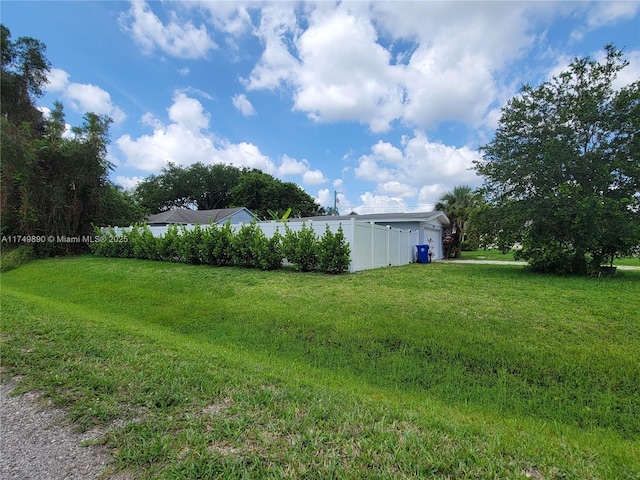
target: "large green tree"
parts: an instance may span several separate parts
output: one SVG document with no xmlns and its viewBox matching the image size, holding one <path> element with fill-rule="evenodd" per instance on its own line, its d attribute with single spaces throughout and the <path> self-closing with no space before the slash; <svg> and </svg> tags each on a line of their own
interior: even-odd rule
<svg viewBox="0 0 640 480">
<path fill-rule="evenodd" d="M 602 62 L 589 57 L 573 59 L 566 71 L 535 87 L 527 85 L 504 107 L 495 138 L 482 148 L 484 158 L 475 164 L 478 173 L 484 177 L 484 191 L 493 208 L 489 215 L 498 241 L 504 249 L 518 242 L 522 244 L 521 257 L 528 260 L 533 270 L 581 274 L 588 272 L 588 260 L 595 269 L 606 259 L 612 260 L 613 256 L 627 254 L 640 244 L 640 80 L 616 90 L 614 84 L 617 74 L 628 65 L 622 52 L 608 44 Z"/>
<path fill-rule="evenodd" d="M 445 232 L 445 236 L 448 240 L 445 246 L 445 257 L 453 256 L 460 259 L 462 250 L 462 243 L 471 218 L 474 213 L 481 206 L 482 198 L 478 192 L 473 190 L 469 185 L 455 186 L 452 191 L 444 194 L 436 205 L 436 209 L 442 211 L 449 217 L 450 223 Z"/>
<path fill-rule="evenodd" d="M 230 165 L 216 164 L 207 166 L 199 163 L 186 167 L 170 164 L 157 175 L 152 175 L 140 183 L 136 189 L 136 195 L 142 207 L 149 213 L 155 213 L 173 208 L 195 208 L 203 210 L 244 206 L 261 218 L 270 218 L 269 210 L 283 214 L 291 207 L 291 216 L 297 217 L 317 215 L 320 210 L 319 206 L 311 196 L 294 183 L 280 181 L 272 176 L 256 169 L 241 169 Z"/>
<path fill-rule="evenodd" d="M 173 208 L 189 208 L 194 207 L 200 210 L 207 210 L 221 208 L 226 208 L 231 205 L 231 191 L 237 184 L 242 170 L 229 165 L 217 164 L 206 166 L 201 163 L 197 163 L 187 167 L 183 167 L 170 163 L 157 175 L 151 175 L 139 184 L 136 188 L 136 195 L 142 207 L 149 213 L 155 213 Z"/>
<path fill-rule="evenodd" d="M 231 197 L 234 205 L 246 207 L 260 218 L 270 219 L 269 209 L 278 215 L 282 216 L 291 207 L 290 217 L 304 217 L 318 215 L 321 208 L 312 197 L 297 185 L 290 182 L 283 182 L 259 170 L 254 170 L 243 173 L 232 191 Z"/>
<path fill-rule="evenodd" d="M 85 116 L 83 126 L 74 128 L 71 137 L 64 137 L 65 123 L 61 104 L 57 103 L 50 117 L 44 121 L 43 136 L 34 135 L 26 123 L 16 126 L 2 118 L 2 146 L 3 150 L 2 177 L 3 194 L 2 223 L 3 235 L 13 235 L 47 237 L 73 237 L 92 234 L 93 230 L 92 224 L 105 218 L 102 198 L 109 187 L 107 176 L 111 165 L 106 161 L 106 149 L 110 119 L 90 113 Z M 60 253 L 81 248 L 78 244 L 65 244 L 61 242 L 39 242 L 35 245 L 40 253 Z"/>
</svg>

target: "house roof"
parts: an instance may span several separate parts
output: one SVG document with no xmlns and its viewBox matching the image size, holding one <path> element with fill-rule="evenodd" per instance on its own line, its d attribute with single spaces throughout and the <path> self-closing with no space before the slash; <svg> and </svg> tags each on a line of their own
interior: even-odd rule
<svg viewBox="0 0 640 480">
<path fill-rule="evenodd" d="M 238 207 L 236 208 L 205 210 L 175 209 L 162 212 L 147 217 L 147 222 L 149 225 L 160 224 L 192 224 L 199 223 L 203 224 L 218 223 L 226 219 L 239 211 L 245 210 L 252 215 L 245 207 Z"/>
<path fill-rule="evenodd" d="M 426 222 L 438 220 L 444 225 L 447 225 L 451 222 L 444 212 L 440 211 L 432 211 L 429 212 L 395 213 L 367 214 L 361 215 L 328 216 L 316 217 L 298 218 L 290 219 L 290 221 L 305 221 L 309 220 L 313 221 L 322 220 L 341 220 L 345 221 L 353 218 L 357 221 L 373 222 L 377 223 L 386 222 Z"/>
</svg>

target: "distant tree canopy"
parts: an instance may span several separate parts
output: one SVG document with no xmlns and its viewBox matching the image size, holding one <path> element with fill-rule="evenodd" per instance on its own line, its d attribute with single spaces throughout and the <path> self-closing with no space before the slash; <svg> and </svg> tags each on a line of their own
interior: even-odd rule
<svg viewBox="0 0 640 480">
<path fill-rule="evenodd" d="M 62 103 L 57 103 L 47 118 L 35 107 L 35 98 L 41 94 L 50 66 L 44 55 L 45 45 L 35 39 L 22 37 L 13 43 L 9 29 L 0 25 L 2 48 L 0 133 L 1 137 L 2 161 L 0 167 L 0 197 L 1 233 L 3 237 L 36 237 L 43 238 L 74 237 L 93 234 L 93 224 L 108 224 L 127 214 L 126 224 L 141 219 L 141 211 L 137 210 L 132 198 L 108 181 L 108 174 L 112 166 L 106 159 L 110 118 L 91 113 L 86 114 L 82 125 L 65 134 L 66 126 Z M 55 241 L 39 241 L 32 244 L 39 255 L 58 254 L 87 248 L 81 243 L 67 243 Z"/>
<path fill-rule="evenodd" d="M 183 167 L 170 164 L 157 175 L 151 175 L 137 186 L 135 194 L 142 208 L 148 213 L 153 214 L 173 208 L 195 208 L 202 210 L 236 207 L 242 206 L 247 208 L 260 218 L 270 218 L 268 209 L 283 215 L 288 208 L 292 208 L 291 217 L 317 216 L 321 209 L 312 197 L 294 183 L 281 181 L 256 169 L 242 169 L 229 165 L 216 164 L 207 166 L 197 163 L 187 167 Z"/>
<path fill-rule="evenodd" d="M 527 85 L 504 107 L 495 138 L 481 149 L 485 156 L 474 165 L 485 180 L 483 189 L 491 207 L 483 212 L 485 225 L 491 225 L 497 242 L 504 250 L 519 242 L 522 246 L 521 257 L 528 260 L 534 270 L 561 273 L 583 274 L 618 255 L 627 255 L 640 245 L 640 80 L 615 91 L 613 85 L 616 75 L 629 64 L 614 46 L 607 45 L 602 63 L 588 57 L 574 59 L 567 70 L 536 88 Z"/>
</svg>

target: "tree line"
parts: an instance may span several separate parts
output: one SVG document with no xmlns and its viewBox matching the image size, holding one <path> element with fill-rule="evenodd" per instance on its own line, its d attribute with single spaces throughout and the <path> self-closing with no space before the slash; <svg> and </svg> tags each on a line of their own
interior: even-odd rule
<svg viewBox="0 0 640 480">
<path fill-rule="evenodd" d="M 312 197 L 293 182 L 283 182 L 257 169 L 239 168 L 229 165 L 220 164 L 206 165 L 197 163 L 187 167 L 169 164 L 157 175 L 151 175 L 135 188 L 135 197 L 144 211 L 150 214 L 176 208 L 195 208 L 199 210 L 205 210 L 238 207 L 245 207 L 261 219 L 270 219 L 270 211 L 282 216 L 290 207 L 290 216 L 297 218 L 321 215 L 325 213 Z"/>
</svg>

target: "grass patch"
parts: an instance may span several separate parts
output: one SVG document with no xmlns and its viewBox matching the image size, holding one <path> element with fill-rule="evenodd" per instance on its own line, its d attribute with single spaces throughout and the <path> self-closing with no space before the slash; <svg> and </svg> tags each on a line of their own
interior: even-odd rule
<svg viewBox="0 0 640 480">
<path fill-rule="evenodd" d="M 13 248 L 7 248 L 3 247 L 0 251 L 0 272 L 7 272 L 30 262 L 35 256 L 33 248 L 29 246 L 21 246 Z"/>
<path fill-rule="evenodd" d="M 614 261 L 614 266 L 631 266 L 640 267 L 640 258 L 638 257 L 624 257 L 620 258 L 616 258 Z"/>
<path fill-rule="evenodd" d="M 86 256 L 35 261 L 2 277 L 2 364 L 8 373 L 23 375 L 19 389 L 41 389 L 81 427 L 112 426 L 103 442 L 113 447 L 118 466 L 144 478 L 524 478 L 537 472 L 545 478 L 637 478 L 640 474 L 640 369 L 639 271 L 610 278 L 559 278 L 525 273 L 520 267 L 439 263 L 382 269 L 341 276 L 206 267 Z"/>
<path fill-rule="evenodd" d="M 504 261 L 515 261 L 514 255 L 515 251 L 511 249 L 508 253 L 503 253 L 498 249 L 479 249 L 481 250 L 467 251 L 463 251 L 461 254 L 461 259 L 468 260 L 481 260 Z"/>
</svg>

